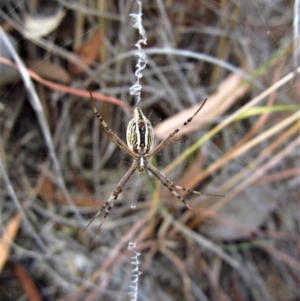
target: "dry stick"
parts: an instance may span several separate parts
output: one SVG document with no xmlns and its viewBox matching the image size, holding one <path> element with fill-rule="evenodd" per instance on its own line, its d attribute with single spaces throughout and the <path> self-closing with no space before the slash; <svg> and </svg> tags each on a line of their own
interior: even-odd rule
<svg viewBox="0 0 300 301">
<path fill-rule="evenodd" d="M 43 252 L 50 254 L 50 253 L 47 247 L 44 243 L 40 238 L 31 224 L 24 213 L 23 209 L 19 201 L 7 174 L 1 159 L 1 156 L 0 159 L 0 170 L 3 177 L 4 182 L 9 195 L 13 202 L 16 208 L 20 213 L 22 217 L 22 219 L 25 225 L 28 229 L 28 234 L 31 235 Z"/>
<path fill-rule="evenodd" d="M 93 70 L 86 66 L 83 60 L 73 53 L 68 51 L 62 47 L 58 46 L 49 40 L 43 39 L 37 36 L 30 31 L 25 28 L 23 23 L 23 26 L 19 24 L 11 18 L 10 19 L 9 15 L 0 9 L 0 16 L 10 25 L 17 31 L 22 35 L 22 37 L 28 40 L 46 50 L 52 55 L 57 54 L 63 58 L 67 61 L 72 63 L 78 66 L 93 80 L 97 78 L 97 74 Z"/>
<path fill-rule="evenodd" d="M 297 68 L 300 64 L 300 49 L 299 45 L 300 39 L 300 0 L 295 0 L 294 7 L 294 15 L 293 30 L 294 34 L 293 45 L 293 61 L 294 65 L 295 73 Z M 299 96 L 299 91 L 298 94 Z"/>
<path fill-rule="evenodd" d="M 291 124 L 296 121 L 300 119 L 300 111 L 298 111 L 283 120 L 279 123 L 254 138 L 247 143 L 242 146 L 234 152 L 233 153 L 228 155 L 228 158 L 231 159 L 235 158 L 250 150 L 253 147 L 264 141 L 268 138 L 271 137 Z"/>
<path fill-rule="evenodd" d="M 110 21 L 117 21 L 121 23 L 123 20 L 121 16 L 107 11 L 100 11 L 96 9 L 85 6 L 83 2 L 75 2 L 73 3 L 67 0 L 55 0 L 59 3 L 64 7 L 68 8 L 71 12 L 72 11 L 85 15 L 87 15 L 90 17 L 94 16 L 95 17 L 100 17 L 104 19 L 108 19 Z"/>
<path fill-rule="evenodd" d="M 51 88 L 50 89 L 68 93 L 69 94 L 87 98 L 90 98 L 90 93 L 89 91 L 73 88 L 46 80 L 31 70 L 30 69 L 26 69 L 28 73 L 33 79 L 47 87 Z M 116 98 L 104 95 L 104 94 L 93 92 L 93 96 L 95 100 L 96 99 L 107 102 L 115 104 L 121 107 L 128 108 L 126 109 L 132 110 L 131 106 L 130 106 L 126 103 Z M 0 62 L 10 66 L 18 70 L 20 70 L 20 68 L 15 64 L 9 60 L 0 56 Z"/>
<path fill-rule="evenodd" d="M 292 123 L 300 118 L 300 112 L 298 111 L 284 120 L 274 126 L 268 130 L 256 137 L 251 140 L 233 152 L 228 152 L 217 161 L 213 164 L 208 167 L 205 171 L 201 173 L 197 176 L 191 181 L 190 186 L 193 187 L 198 183 L 206 178 L 210 174 L 215 171 L 222 166 L 228 161 L 236 158 L 260 143 L 261 142 L 277 133 L 281 130 L 288 126 Z"/>
<path fill-rule="evenodd" d="M 219 191 L 224 191 L 234 186 L 239 182 L 241 182 L 243 178 L 253 170 L 257 169 L 260 164 L 267 158 L 272 155 L 273 156 L 272 152 L 277 148 L 281 146 L 288 138 L 298 133 L 299 131 L 299 125 L 300 124 L 296 123 L 286 130 L 284 135 L 280 135 L 275 141 L 262 151 L 260 155 L 251 162 L 240 172 L 233 176 L 233 177 L 220 187 Z M 195 227 L 195 225 L 199 223 L 199 219 L 195 219 L 190 225 L 191 228 Z M 203 204 L 204 205 L 211 202 L 211 198 L 207 198 Z M 299 174 L 299 170 L 295 170 L 293 175 Z M 207 214 L 202 212 L 202 216 Z M 261 185 L 264 181 L 260 181 Z M 208 211 L 212 213 L 211 209 Z M 253 182 L 254 184 L 257 179 Z"/>
<path fill-rule="evenodd" d="M 272 159 L 262 166 L 248 178 L 245 180 L 237 187 L 224 198 L 219 201 L 215 204 L 210 207 L 210 210 L 216 211 L 217 210 L 221 207 L 225 205 L 225 204 L 244 190 L 250 185 L 256 181 L 256 179 L 260 177 L 266 173 L 268 169 L 272 168 L 274 166 L 281 161 L 283 157 L 287 155 L 296 147 L 300 144 L 300 140 L 298 136 L 296 139 L 285 148 L 276 155 L 272 157 Z"/>
<path fill-rule="evenodd" d="M 275 141 L 262 151 L 260 155 L 247 165 L 243 170 L 236 174 L 220 187 L 219 191 L 223 191 L 227 190 L 235 185 L 239 182 L 240 182 L 242 178 L 245 178 L 248 173 L 252 170 L 256 169 L 268 156 L 272 155 L 272 153 L 276 148 L 281 147 L 282 144 L 291 136 L 295 134 L 299 131 L 299 126 L 296 122 L 292 127 L 285 131 L 285 135 L 280 135 Z M 211 200 L 211 198 L 208 198 L 205 202 L 205 203 L 209 203 Z"/>
<path fill-rule="evenodd" d="M 273 152 L 278 148 L 280 147 L 281 148 L 283 144 L 285 144 L 288 139 L 294 135 L 297 135 L 299 132 L 300 127 L 300 123 L 296 121 L 292 126 L 291 126 L 287 129 L 285 129 L 283 134 L 278 136 L 272 143 L 264 149 L 263 149 L 261 153 L 257 159 L 262 161 L 270 156 L 273 156 Z"/>
<path fill-rule="evenodd" d="M 179 275 L 182 277 L 184 297 L 184 300 L 192 300 L 190 292 L 191 290 L 191 283 L 186 267 L 184 263 L 175 253 L 165 246 L 166 245 L 161 244 L 159 248 L 160 252 L 166 256 L 172 262 L 179 272 Z"/>
<path fill-rule="evenodd" d="M 300 177 L 300 172 L 299 167 L 297 168 L 293 168 L 285 170 L 284 171 L 271 174 L 261 177 L 263 178 L 258 179 L 256 183 L 261 185 L 262 184 L 269 183 L 289 178 L 298 176 L 299 179 Z"/>
<path fill-rule="evenodd" d="M 122 249 L 132 238 L 132 237 L 136 235 L 136 233 L 142 229 L 143 229 L 144 224 L 148 221 L 148 217 L 147 215 L 142 218 L 123 236 L 121 240 L 118 244 L 112 251 L 109 255 L 109 256 L 104 262 L 100 269 L 92 274 L 90 277 L 89 281 L 87 281 L 87 284 L 82 285 L 79 289 L 79 290 L 84 291 L 84 290 L 89 288 L 91 284 L 90 283 L 91 281 L 95 281 L 102 275 L 107 276 L 107 278 L 103 277 L 104 278 L 103 282 L 100 283 L 102 284 L 97 285 L 97 290 L 99 290 L 104 287 L 112 276 L 110 269 L 115 268 L 113 267 L 118 266 L 122 263 L 117 260 Z"/>
<path fill-rule="evenodd" d="M 239 271 L 241 271 L 241 264 L 226 253 L 220 248 L 215 244 L 200 234 L 193 231 L 184 225 L 173 218 L 161 204 L 160 207 L 160 211 L 164 218 L 168 220 L 176 229 L 189 239 L 190 239 L 198 244 L 202 247 L 210 251 L 221 258 L 233 268 Z"/>
<path fill-rule="evenodd" d="M 235 185 L 251 171 L 261 164 L 261 162 L 271 154 L 273 150 L 282 145 L 287 138 L 293 135 L 297 132 L 299 131 L 299 125 L 296 123 L 285 132 L 285 135 L 280 135 L 271 145 L 264 149 L 260 155 L 246 166 L 243 170 L 235 175 L 231 178 L 224 184 L 220 187 L 219 191 L 223 191 L 227 190 Z M 204 205 L 211 202 L 211 198 L 207 198 L 203 204 Z M 221 200 L 216 203 L 223 201 Z M 226 197 L 228 196 L 227 194 Z"/>
<path fill-rule="evenodd" d="M 182 49 L 177 49 L 165 47 L 163 48 L 154 47 L 150 47 L 144 50 L 146 54 L 159 55 L 165 54 L 166 55 L 175 55 L 177 56 L 191 58 L 202 61 L 217 65 L 238 75 L 239 75 L 244 79 L 259 88 L 263 88 L 262 87 L 261 83 L 257 80 L 254 79 L 248 74 L 241 69 L 233 65 L 209 55 L 193 51 Z M 132 52 L 123 52 L 116 58 L 109 60 L 100 67 L 102 68 L 106 68 L 111 65 L 117 62 L 117 61 L 124 60 L 132 56 Z"/>
<path fill-rule="evenodd" d="M 204 178 L 208 174 L 209 170 L 213 170 L 222 165 L 222 162 L 226 162 L 239 156 L 247 151 L 262 141 L 274 135 L 280 131 L 284 129 L 292 123 L 296 121 L 300 118 L 300 112 L 297 112 L 285 119 L 275 126 L 271 128 L 265 132 L 251 140 L 247 143 L 238 149 L 234 152 L 225 154 L 222 158 L 212 165 L 206 170 L 196 178 L 196 180 L 204 176 Z M 224 184 L 219 190 L 223 192 L 225 188 L 229 186 L 233 186 L 232 182 L 233 183 L 237 182 L 237 180 L 240 176 L 240 174 L 237 174 Z M 268 147 L 263 153 L 263 157 L 266 156 L 265 153 L 266 151 L 270 152 Z M 272 149 L 278 144 L 276 143 L 270 148 Z M 293 125 L 293 129 L 290 131 L 296 131 Z M 224 202 L 224 199 L 217 202 Z M 279 139 L 280 142 L 282 140 L 282 136 Z M 207 202 L 211 201 L 207 198 Z M 192 182 L 191 186 L 192 188 L 193 184 Z M 227 194 L 225 200 L 228 196 Z M 297 127 L 296 123 L 295 127 Z M 261 158 L 258 159 L 262 160 Z M 231 185 L 227 184 L 230 183 Z"/>
<path fill-rule="evenodd" d="M 20 73 L 24 83 L 26 89 L 28 94 L 30 103 L 37 116 L 49 153 L 52 161 L 57 178 L 58 185 L 62 191 L 68 203 L 74 210 L 77 219 L 81 220 L 82 217 L 76 208 L 63 180 L 58 159 L 55 153 L 54 147 L 52 139 L 47 122 L 39 99 L 29 75 L 24 64 L 17 53 L 9 40 L 6 35 L 1 26 L 0 27 L 0 35 L 10 53 L 16 62 L 19 67 Z"/>
<path fill-rule="evenodd" d="M 279 260 L 290 266 L 291 268 L 299 270 L 298 271 L 298 274 L 300 271 L 300 264 L 298 260 L 296 259 L 291 258 L 290 256 L 282 252 L 275 249 L 275 247 L 270 247 L 267 245 L 258 242 L 257 245 L 261 248 L 268 252 L 271 255 L 278 260 Z"/>
<path fill-rule="evenodd" d="M 279 81 L 266 90 L 256 97 L 251 101 L 225 119 L 213 129 L 203 136 L 200 140 L 205 142 L 210 137 L 216 134 L 222 130 L 226 126 L 235 121 L 236 118 L 250 108 L 256 105 L 266 97 L 289 81 L 295 77 L 295 73 L 291 72 Z M 197 177 L 195 177 L 191 183 L 191 187 L 195 186 L 198 183 L 206 178 L 210 174 L 215 171 L 222 166 L 226 162 L 221 162 L 220 160 L 216 162 L 217 164 L 212 165 L 206 170 Z M 179 164 L 180 164 L 185 157 L 189 154 L 188 149 L 179 156 L 163 170 L 163 173 L 166 174 L 168 173 Z M 300 65 L 297 70 L 297 73 L 300 73 Z"/>
<path fill-rule="evenodd" d="M 170 54 L 166 56 L 172 69 L 172 71 L 177 77 L 180 84 L 181 88 L 185 92 L 183 92 L 186 96 L 185 98 L 192 104 L 197 104 L 196 96 L 190 84 L 190 82 L 182 69 L 178 60 L 176 60 L 175 56 Z M 165 5 L 165 1 L 160 0 L 156 1 L 158 9 L 162 19 L 163 28 L 165 39 L 167 38 L 168 41 L 167 44 L 170 48 L 175 48 L 177 43 L 176 41 L 174 29 L 171 24 Z M 166 44 L 166 40 L 165 42 L 162 44 Z"/>
<path fill-rule="evenodd" d="M 267 120 L 270 115 L 270 112 L 264 112 L 264 113 L 260 115 L 260 116 L 254 125 L 246 134 L 241 140 L 239 140 L 237 144 L 233 146 L 229 152 L 231 152 L 235 150 L 247 142 L 250 138 L 254 136 L 254 134 L 262 128 L 263 124 L 265 124 Z M 283 68 L 284 64 L 284 61 L 282 61 L 279 66 L 275 71 L 272 82 L 275 83 L 280 79 L 281 72 Z M 267 102 L 267 106 L 272 106 L 275 100 L 275 95 L 276 97 L 275 89 L 270 95 Z"/>
<path fill-rule="evenodd" d="M 21 213 L 17 211 L 8 222 L 1 232 L 0 241 L 0 273 L 2 273 L 3 268 L 7 261 L 8 257 L 9 257 L 12 243 L 14 240 L 19 229 L 20 224 L 21 220 Z"/>
</svg>

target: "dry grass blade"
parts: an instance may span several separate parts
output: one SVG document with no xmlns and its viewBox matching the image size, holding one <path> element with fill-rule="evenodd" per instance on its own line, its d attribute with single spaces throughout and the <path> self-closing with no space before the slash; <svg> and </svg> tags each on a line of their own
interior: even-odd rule
<svg viewBox="0 0 300 301">
<path fill-rule="evenodd" d="M 190 239 L 194 242 L 198 244 L 202 247 L 208 250 L 221 258 L 228 264 L 233 268 L 239 271 L 241 271 L 242 267 L 241 265 L 238 261 L 231 257 L 211 241 L 206 238 L 200 234 L 194 232 L 187 227 L 183 225 L 179 222 L 173 219 L 172 217 L 167 211 L 164 207 L 160 206 L 160 211 L 164 217 L 165 218 L 174 225 L 175 228 L 181 233 L 185 236 Z"/>
<path fill-rule="evenodd" d="M 42 297 L 41 297 L 35 284 L 28 274 L 20 265 L 16 264 L 13 264 L 11 265 L 15 274 L 21 283 L 24 291 L 29 301 L 42 301 Z"/>
<path fill-rule="evenodd" d="M 0 238 L 0 274 L 3 268 L 3 267 L 6 262 L 7 258 L 8 258 L 11 247 L 11 243 L 14 239 L 19 228 L 20 223 L 21 219 L 21 214 L 17 213 L 9 222 L 4 231 L 4 232 Z"/>
<path fill-rule="evenodd" d="M 268 162 L 261 166 L 260 167 L 260 168 L 244 181 L 234 188 L 232 192 L 228 193 L 224 199 L 220 200 L 215 204 L 210 207 L 210 209 L 216 211 L 244 190 L 258 179 L 264 175 L 268 170 L 269 169 L 273 167 L 292 151 L 298 146 L 299 146 L 300 142 L 298 138 L 297 138 L 285 148 L 276 155 L 271 158 Z"/>
<path fill-rule="evenodd" d="M 82 218 L 75 206 L 65 185 L 63 177 L 61 175 L 61 171 L 59 162 L 54 149 L 53 140 L 48 127 L 39 98 L 35 90 L 32 82 L 29 76 L 24 64 L 21 59 L 12 46 L 10 42 L 2 28 L 0 26 L 0 34 L 5 42 L 7 47 L 10 51 L 12 55 L 17 63 L 20 69 L 21 76 L 24 82 L 25 87 L 28 93 L 30 102 L 33 109 L 37 115 L 38 120 L 49 152 L 49 154 L 53 163 L 55 171 L 57 178 L 57 183 L 64 194 L 70 206 L 72 206 L 75 214 L 79 221 Z"/>
<path fill-rule="evenodd" d="M 43 85 L 57 91 L 64 92 L 80 97 L 86 98 L 90 98 L 90 92 L 86 90 L 83 90 L 70 87 L 46 80 L 31 70 L 27 69 L 28 74 L 35 80 Z M 94 99 L 100 100 L 105 102 L 109 102 L 131 110 L 133 109 L 127 104 L 114 97 L 110 97 L 106 95 L 99 93 L 93 92 L 93 95 Z M 17 69 L 18 69 L 17 65 L 14 64 L 10 61 L 0 56 L 0 62 L 11 66 Z"/>
</svg>

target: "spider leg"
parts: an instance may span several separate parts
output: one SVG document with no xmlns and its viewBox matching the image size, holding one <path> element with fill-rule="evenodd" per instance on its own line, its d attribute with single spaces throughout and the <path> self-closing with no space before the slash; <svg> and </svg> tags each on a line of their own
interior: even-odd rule
<svg viewBox="0 0 300 301">
<path fill-rule="evenodd" d="M 181 137 L 175 138 L 171 140 L 166 142 L 165 144 L 165 148 L 167 146 L 170 146 L 180 141 L 183 141 L 187 139 L 189 137 L 185 136 L 183 136 Z"/>
<path fill-rule="evenodd" d="M 149 158 L 153 155 L 161 150 L 167 145 L 169 145 L 169 140 L 173 138 L 181 129 L 181 128 L 185 126 L 193 120 L 193 119 L 202 108 L 205 104 L 207 100 L 207 98 L 206 98 L 197 111 L 196 111 L 192 117 L 188 118 L 185 122 L 172 132 L 164 139 L 151 151 L 147 154 L 147 158 Z"/>
<path fill-rule="evenodd" d="M 109 214 L 114 205 L 115 202 L 122 191 L 124 187 L 136 169 L 138 165 L 138 163 L 135 159 L 133 163 L 127 172 L 125 174 L 115 189 L 113 193 L 101 208 L 95 215 L 91 220 L 80 233 L 79 236 L 81 236 L 85 231 L 90 224 L 104 211 L 105 211 L 105 213 L 101 222 L 97 229 L 97 230 L 91 242 L 92 243 L 96 236 L 99 232 L 102 226 L 102 225 Z"/>
<path fill-rule="evenodd" d="M 173 194 L 176 197 L 188 208 L 194 211 L 192 207 L 188 204 L 184 198 L 178 194 L 174 188 L 176 188 L 173 183 L 172 181 L 171 181 L 158 170 L 153 166 L 149 163 L 147 163 L 146 166 L 149 171 L 161 181 L 163 185 L 167 187 Z"/>
<path fill-rule="evenodd" d="M 115 200 L 117 199 L 122 190 L 118 185 L 110 197 L 105 203 L 102 207 L 92 219 L 89 223 L 85 228 L 86 229 L 91 223 L 95 218 L 101 214 L 101 212 L 105 210 L 105 212 L 104 216 L 97 229 L 93 237 L 90 242 L 89 247 L 91 248 L 93 242 L 95 238 L 99 232 L 106 218 L 109 214 L 114 205 Z"/>
<path fill-rule="evenodd" d="M 136 154 L 130 150 L 126 144 L 115 134 L 107 124 L 99 113 L 95 105 L 95 101 L 92 95 L 92 92 L 90 91 L 91 100 L 91 104 L 94 112 L 96 116 L 99 120 L 101 124 L 102 128 L 111 141 L 115 143 L 118 147 L 130 155 L 135 158 L 136 156 Z"/>
<path fill-rule="evenodd" d="M 215 196 L 218 197 L 224 197 L 224 195 L 214 194 L 206 193 L 198 191 L 193 190 L 177 185 L 176 185 L 172 182 L 170 181 L 176 189 L 188 192 L 189 193 L 191 193 L 199 195 Z"/>
<path fill-rule="evenodd" d="M 184 191 L 195 194 L 201 195 L 214 196 L 218 197 L 222 197 L 225 195 L 212 194 L 204 193 L 197 191 L 192 190 L 175 184 L 157 169 L 149 163 L 147 163 L 146 167 L 147 167 L 149 171 L 153 173 L 163 184 L 165 186 L 183 203 L 184 203 L 186 207 L 193 210 L 192 208 L 186 201 L 183 197 L 179 195 L 175 189 L 181 190 Z"/>
</svg>

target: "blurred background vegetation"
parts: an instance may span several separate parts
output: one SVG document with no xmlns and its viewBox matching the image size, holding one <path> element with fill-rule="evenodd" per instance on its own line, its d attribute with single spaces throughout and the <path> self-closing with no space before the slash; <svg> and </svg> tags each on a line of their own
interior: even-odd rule
<svg viewBox="0 0 300 301">
<path fill-rule="evenodd" d="M 153 124 L 157 143 L 193 114 L 207 96 L 208 102 L 190 125 L 178 134 L 188 136 L 152 158 L 152 163 L 178 185 L 208 193 L 221 194 L 225 197 L 198 196 L 181 193 L 197 214 L 188 209 L 150 175 L 141 176 L 136 173 L 126 186 L 99 233 L 97 229 L 102 217 L 97 218 L 79 238 L 80 232 L 109 197 L 133 160 L 108 140 L 95 117 L 89 101 L 89 88 L 92 87 L 98 110 L 111 128 L 125 141 L 126 128 L 136 104 L 128 89 L 136 82 L 134 72 L 137 61 L 135 44 L 140 38 L 129 14 L 138 11 L 137 1 L 71 0 L 24 1 L 0 1 L 0 180 L 1 233 L 0 238 L 0 300 L 131 300 L 128 294 L 133 268 L 128 243 L 136 241 L 136 251 L 140 252 L 138 300 L 174 300 L 295 301 L 300 299 L 299 226 L 299 142 L 300 2 L 296 1 L 173 0 L 143 1 L 143 21 L 148 40 L 144 48 L 149 60 L 142 79 L 142 101 L 138 104 Z"/>
</svg>

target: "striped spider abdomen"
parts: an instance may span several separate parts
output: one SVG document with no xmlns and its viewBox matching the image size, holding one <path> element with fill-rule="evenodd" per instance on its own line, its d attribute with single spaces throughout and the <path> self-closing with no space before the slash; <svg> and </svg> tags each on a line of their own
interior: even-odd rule
<svg viewBox="0 0 300 301">
<path fill-rule="evenodd" d="M 129 122 L 127 128 L 127 144 L 130 149 L 135 153 L 140 155 L 144 155 L 148 153 L 151 149 L 153 144 L 154 138 L 154 134 L 152 126 L 150 122 L 144 115 L 140 108 L 136 107 L 134 110 L 133 118 Z"/>
</svg>

